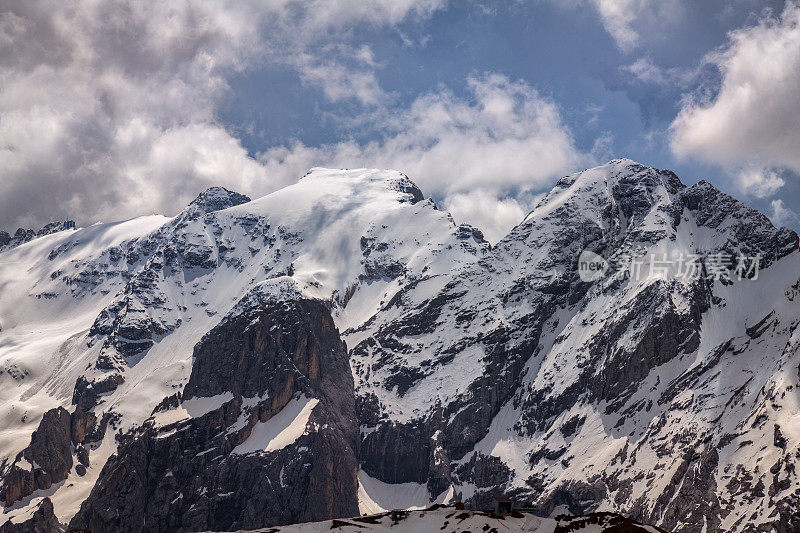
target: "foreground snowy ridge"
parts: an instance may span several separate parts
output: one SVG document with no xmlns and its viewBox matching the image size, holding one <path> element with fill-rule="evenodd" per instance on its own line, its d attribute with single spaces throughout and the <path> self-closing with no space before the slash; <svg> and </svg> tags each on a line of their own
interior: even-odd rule
<svg viewBox="0 0 800 533">
<path fill-rule="evenodd" d="M 52 502 L 55 518 L 77 530 L 236 530 L 458 501 L 488 509 L 492 493 L 510 493 L 542 515 L 611 511 L 673 531 L 749 531 L 799 528 L 800 380 L 800 274 L 797 236 L 704 182 L 686 188 L 674 174 L 618 159 L 600 167 L 565 177 L 510 234 L 492 248 L 473 227 L 457 225 L 400 172 L 314 169 L 296 184 L 256 200 L 219 188 L 207 190 L 175 218 L 156 216 L 21 239 L 0 250 L 0 351 L 0 494 L 7 519 L 19 524 Z M 737 254 L 761 258 L 758 279 L 629 278 L 613 268 L 595 281 L 582 282 L 577 273 L 578 256 L 587 249 L 612 262 L 636 253 Z"/>
<path fill-rule="evenodd" d="M 578 518 L 572 517 L 542 518 L 526 513 L 515 512 L 511 515 L 499 517 L 488 512 L 457 509 L 452 506 L 441 506 L 435 505 L 427 509 L 407 512 L 395 511 L 347 519 L 336 519 L 328 521 L 262 529 L 259 533 L 320 533 L 334 530 L 340 533 L 353 533 L 361 531 L 383 531 L 397 533 L 408 533 L 435 532 L 454 533 L 468 531 L 492 533 L 507 531 L 538 533 L 599 533 L 621 531 L 632 533 L 663 533 L 663 530 L 650 526 L 638 524 L 617 515 L 607 514 L 597 514 Z"/>
</svg>

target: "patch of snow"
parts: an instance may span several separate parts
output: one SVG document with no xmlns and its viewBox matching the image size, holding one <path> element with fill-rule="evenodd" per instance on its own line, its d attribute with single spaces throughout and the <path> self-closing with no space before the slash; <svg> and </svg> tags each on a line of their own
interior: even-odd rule
<svg viewBox="0 0 800 533">
<path fill-rule="evenodd" d="M 294 442 L 305 433 L 309 418 L 313 409 L 320 400 L 313 398 L 308 398 L 302 394 L 290 400 L 281 411 L 265 422 L 258 422 L 252 430 L 249 437 L 231 452 L 240 455 L 255 453 L 275 451 L 286 447 Z"/>
<path fill-rule="evenodd" d="M 184 420 L 191 418 L 197 418 L 217 409 L 229 401 L 233 399 L 233 394 L 229 391 L 210 397 L 199 397 L 191 398 L 182 402 L 179 406 L 168 410 L 156 412 L 153 417 L 155 427 L 163 427 Z"/>
<path fill-rule="evenodd" d="M 395 509 L 424 509 L 430 505 L 431 498 L 426 484 L 412 482 L 396 484 L 390 484 L 369 476 L 363 470 L 359 469 L 358 476 L 359 486 L 358 490 L 359 512 L 373 514 Z"/>
</svg>

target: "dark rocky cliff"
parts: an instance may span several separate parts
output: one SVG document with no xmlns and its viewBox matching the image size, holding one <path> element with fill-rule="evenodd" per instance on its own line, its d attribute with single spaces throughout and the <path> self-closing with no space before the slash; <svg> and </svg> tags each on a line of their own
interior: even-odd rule
<svg viewBox="0 0 800 533">
<path fill-rule="evenodd" d="M 320 301 L 304 300 L 261 305 L 229 318 L 211 331 L 195 349 L 195 365 L 182 397 L 166 398 L 148 424 L 122 438 L 117 454 L 108 461 L 95 487 L 70 524 L 70 530 L 105 531 L 163 531 L 236 530 L 356 515 L 358 429 L 355 419 L 353 385 L 345 347 L 326 308 Z M 234 449 L 248 440 L 257 424 L 268 422 L 297 398 L 315 399 L 315 403 L 301 436 L 289 444 L 273 451 L 239 454 Z M 158 425 L 159 415 L 189 405 L 192 401 L 221 396 L 231 398 L 212 411 L 164 425 Z"/>
</svg>

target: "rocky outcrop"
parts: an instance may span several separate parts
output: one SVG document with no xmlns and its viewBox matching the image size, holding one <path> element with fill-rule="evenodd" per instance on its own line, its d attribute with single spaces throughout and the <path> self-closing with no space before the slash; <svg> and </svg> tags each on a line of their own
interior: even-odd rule
<svg viewBox="0 0 800 533">
<path fill-rule="evenodd" d="M 66 229 L 66 221 L 55 221 L 47 224 L 37 231 L 31 229 L 19 228 L 11 235 L 5 231 L 0 231 L 0 251 L 18 246 L 39 237 L 52 234 Z"/>
<path fill-rule="evenodd" d="M 4 523 L 0 525 L 0 533 L 60 533 L 64 531 L 57 519 L 54 513 L 53 505 L 50 499 L 46 497 L 40 502 L 30 518 L 20 522 L 13 522 L 9 519 Z"/>
<path fill-rule="evenodd" d="M 252 201 L 248 196 L 229 190 L 223 187 L 210 187 L 197 196 L 178 217 L 179 223 L 198 218 L 206 214 L 243 204 Z"/>
<path fill-rule="evenodd" d="M 355 451 L 358 445 L 352 381 L 345 348 L 327 308 L 319 301 L 301 300 L 261 305 L 225 319 L 196 346 L 194 369 L 181 397 L 167 398 L 142 428 L 121 438 L 118 453 L 107 462 L 93 491 L 70 524 L 70 530 L 113 531 L 163 531 L 238 530 L 358 514 Z M 299 405 L 311 411 L 304 420 L 293 411 Z M 287 431 L 294 439 L 279 446 L 274 442 L 287 440 Z M 214 407 L 206 412 L 199 406 L 211 403 Z M 164 424 L 178 413 L 178 421 Z M 262 428 L 273 428 L 268 438 Z"/>
<path fill-rule="evenodd" d="M 109 423 L 114 417 L 112 412 L 105 412 L 99 421 L 93 409 L 97 404 L 97 395 L 113 390 L 120 381 L 121 377 L 112 375 L 103 380 L 92 383 L 80 378 L 76 384 L 73 399 L 76 408 L 72 413 L 61 407 L 55 408 L 45 412 L 36 431 L 32 434 L 30 444 L 18 454 L 8 469 L 3 475 L 0 487 L 0 497 L 6 505 L 10 505 L 31 495 L 34 491 L 49 489 L 53 484 L 66 480 L 77 458 L 76 472 L 80 475 L 84 475 L 89 464 L 89 446 L 102 440 Z"/>
<path fill-rule="evenodd" d="M 4 476 L 0 496 L 6 505 L 10 505 L 28 496 L 37 490 L 45 490 L 66 478 L 73 464 L 70 433 L 70 412 L 60 407 L 45 412 L 36 431 L 32 435 L 30 443 L 16 458 Z"/>
</svg>

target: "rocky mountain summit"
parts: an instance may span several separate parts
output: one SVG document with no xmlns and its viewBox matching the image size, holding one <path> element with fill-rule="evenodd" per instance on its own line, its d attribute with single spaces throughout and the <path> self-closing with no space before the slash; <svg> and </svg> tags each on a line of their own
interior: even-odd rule
<svg viewBox="0 0 800 533">
<path fill-rule="evenodd" d="M 45 234 L 0 250 L 0 412 L 0 493 L 8 528 L 64 526 L 75 531 L 176 531 L 253 529 L 461 501 L 470 509 L 488 509 L 492 495 L 505 492 L 543 516 L 611 512 L 675 532 L 800 530 L 800 483 L 796 471 L 800 457 L 800 258 L 797 235 L 703 181 L 687 187 L 674 174 L 622 159 L 563 178 L 502 241 L 491 247 L 476 228 L 456 224 L 400 172 L 314 169 L 296 184 L 255 200 L 219 187 L 207 190 L 175 217 L 154 216 Z M 580 257 L 590 251 L 604 267 L 590 278 L 582 275 Z"/>
<path fill-rule="evenodd" d="M 67 221 L 55 221 L 47 224 L 36 232 L 32 229 L 18 228 L 13 234 L 0 230 L 0 251 L 24 244 L 36 238 L 51 234 L 68 228 L 71 229 L 74 223 Z"/>
</svg>

